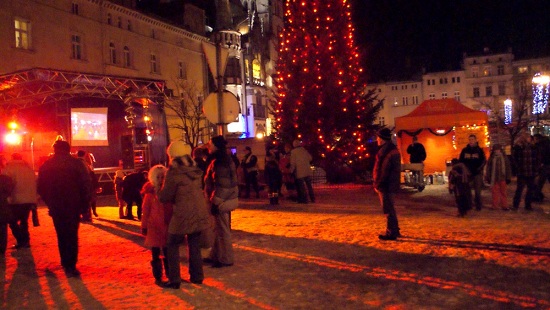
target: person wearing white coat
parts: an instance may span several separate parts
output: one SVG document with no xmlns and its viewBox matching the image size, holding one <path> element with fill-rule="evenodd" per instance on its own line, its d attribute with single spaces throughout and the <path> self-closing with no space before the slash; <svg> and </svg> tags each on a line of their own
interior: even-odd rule
<svg viewBox="0 0 550 310">
<path fill-rule="evenodd" d="M 307 197 L 309 192 L 309 197 L 311 202 L 315 202 L 315 197 L 312 185 L 311 174 L 311 165 L 312 157 L 310 153 L 302 146 L 300 140 L 295 140 L 293 143 L 293 148 L 290 154 L 290 171 L 294 173 L 296 181 L 297 189 L 298 203 L 307 203 L 308 201 Z"/>
</svg>

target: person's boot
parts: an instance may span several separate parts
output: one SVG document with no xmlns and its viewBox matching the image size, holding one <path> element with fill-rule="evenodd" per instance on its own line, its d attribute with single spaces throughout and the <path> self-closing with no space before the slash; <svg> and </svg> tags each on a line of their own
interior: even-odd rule
<svg viewBox="0 0 550 310">
<path fill-rule="evenodd" d="M 160 284 L 162 284 L 162 271 L 163 273 L 162 266 L 162 262 L 160 259 L 156 259 L 151 261 L 152 272 L 155 279 L 155 283 Z"/>
<path fill-rule="evenodd" d="M 169 269 L 168 260 L 167 258 L 163 258 L 164 268 L 165 274 L 168 279 L 169 277 Z M 162 274 L 162 271 L 161 272 Z"/>
<path fill-rule="evenodd" d="M 124 219 L 125 218 L 124 207 L 125 206 L 119 206 L 119 217 L 120 219 Z"/>
</svg>

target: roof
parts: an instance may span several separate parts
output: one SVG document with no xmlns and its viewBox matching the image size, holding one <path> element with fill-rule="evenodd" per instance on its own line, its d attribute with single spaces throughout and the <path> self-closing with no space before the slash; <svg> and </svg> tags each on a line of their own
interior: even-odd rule
<svg viewBox="0 0 550 310">
<path fill-rule="evenodd" d="M 434 128 L 438 127 L 447 128 L 455 126 L 474 125 L 486 124 L 488 118 L 486 113 L 469 108 L 463 105 L 459 102 L 453 99 L 438 99 L 434 100 L 427 100 L 423 102 L 414 110 L 410 113 L 404 116 L 395 118 L 395 129 L 397 132 L 401 130 L 414 130 L 422 128 Z"/>
</svg>

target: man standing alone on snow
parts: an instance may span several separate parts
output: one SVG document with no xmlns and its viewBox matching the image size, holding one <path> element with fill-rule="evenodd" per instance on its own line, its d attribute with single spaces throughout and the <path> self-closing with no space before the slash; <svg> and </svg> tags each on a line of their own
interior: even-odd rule
<svg viewBox="0 0 550 310">
<path fill-rule="evenodd" d="M 473 133 L 469 137 L 469 144 L 463 148 L 460 154 L 459 161 L 467 167 L 471 174 L 472 181 L 475 194 L 475 202 L 476 210 L 479 211 L 482 209 L 482 205 L 481 192 L 483 185 L 483 170 L 486 163 L 486 157 L 484 152 L 481 147 L 478 146 L 477 138 Z"/>
<path fill-rule="evenodd" d="M 67 141 L 58 140 L 53 145 L 54 155 L 43 164 L 39 171 L 37 183 L 37 188 L 38 192 L 48 207 L 50 216 L 52 217 L 57 236 L 61 262 L 65 272 L 68 277 L 78 277 L 81 273 L 76 267 L 78 256 L 78 232 L 80 220 L 80 216 L 86 211 L 90 200 L 92 187 L 90 175 L 88 169 L 84 163 L 70 154 L 70 145 Z"/>
<path fill-rule="evenodd" d="M 379 239 L 384 240 L 395 240 L 401 236 L 394 204 L 394 199 L 395 193 L 399 190 L 400 186 L 401 160 L 400 154 L 396 147 L 391 141 L 391 131 L 387 128 L 382 128 L 376 133 L 377 137 L 377 142 L 380 147 L 376 155 L 373 173 L 374 185 L 375 190 L 378 194 L 384 213 L 387 217 L 387 226 L 386 233 L 379 235 Z"/>
</svg>

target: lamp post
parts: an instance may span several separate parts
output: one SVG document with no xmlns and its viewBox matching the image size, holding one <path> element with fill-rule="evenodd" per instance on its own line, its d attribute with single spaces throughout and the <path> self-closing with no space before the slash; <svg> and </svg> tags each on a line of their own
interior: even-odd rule
<svg viewBox="0 0 550 310">
<path fill-rule="evenodd" d="M 544 75 L 540 73 L 536 73 L 532 79 L 533 93 L 533 109 L 532 113 L 536 115 L 536 130 L 535 134 L 540 133 L 539 120 L 540 114 L 545 113 L 546 108 L 548 103 L 549 90 L 550 82 L 550 78 L 548 75 Z"/>
</svg>

